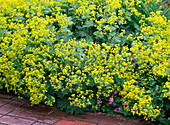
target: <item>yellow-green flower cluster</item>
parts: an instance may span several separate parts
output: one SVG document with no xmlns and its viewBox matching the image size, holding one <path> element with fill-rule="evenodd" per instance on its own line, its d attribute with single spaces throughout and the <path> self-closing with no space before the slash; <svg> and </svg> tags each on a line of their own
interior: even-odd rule
<svg viewBox="0 0 170 125">
<path fill-rule="evenodd" d="M 152 120 L 158 116 L 159 114 L 160 116 L 160 110 L 156 108 L 153 107 L 152 102 L 153 98 L 151 96 L 147 95 L 147 93 L 145 87 L 142 88 L 138 86 L 135 86 L 134 83 L 139 84 L 136 80 L 131 80 L 126 82 L 125 82 L 123 86 L 123 90 L 121 92 L 121 96 L 123 96 L 124 100 L 128 100 L 129 103 L 133 101 L 131 100 L 135 100 L 136 103 L 133 106 L 133 108 L 130 108 L 128 103 L 126 108 L 124 107 L 125 110 L 129 111 L 134 114 L 132 115 L 138 114 L 140 117 L 141 115 L 145 116 L 146 119 L 148 119 L 147 115 L 148 116 L 152 118 Z"/>
<path fill-rule="evenodd" d="M 169 38 L 170 34 L 170 21 L 161 15 L 161 11 L 151 12 L 147 18 L 135 8 L 136 4 L 140 7 L 142 0 L 68 0 L 68 6 L 74 6 L 74 10 L 75 14 L 70 18 L 68 9 L 66 13 L 63 13 L 63 5 L 65 0 L 25 0 L 21 1 L 17 0 L 0 0 L 0 85 L 0 89 L 4 86 L 8 91 L 13 91 L 20 96 L 24 96 L 29 97 L 32 105 L 37 104 L 43 101 L 46 104 L 52 106 L 58 98 L 62 99 L 65 97 L 71 106 L 75 107 L 84 108 L 99 109 L 101 105 L 95 101 L 102 96 L 106 99 L 112 96 L 115 89 L 119 94 L 118 98 L 122 98 L 125 104 L 124 109 L 135 115 L 143 115 L 146 120 L 151 119 L 153 120 L 161 114 L 161 107 L 154 103 L 157 93 L 162 98 L 166 98 L 170 99 L 170 62 L 169 58 L 170 52 L 170 42 Z M 110 44 L 106 43 L 96 44 L 93 40 L 89 41 L 84 39 L 71 38 L 73 34 L 69 28 L 76 24 L 75 20 L 80 20 L 81 17 L 81 25 L 84 26 L 88 33 L 92 31 L 89 28 L 96 28 L 95 32 L 90 34 L 97 39 L 105 39 L 111 43 L 115 43 L 117 39 L 133 40 L 131 49 L 127 46 L 120 47 L 120 44 Z M 127 24 L 127 19 L 130 13 L 139 18 L 140 32 L 127 34 L 126 29 L 121 28 Z M 120 9 L 124 6 L 130 10 Z M 151 1 L 146 1 L 146 5 Z M 158 2 L 158 0 L 153 0 Z M 80 32 L 75 30 L 75 32 Z"/>
<path fill-rule="evenodd" d="M 162 93 L 163 91 L 163 94 L 164 92 L 163 97 L 165 97 L 169 99 L 170 99 L 170 82 L 166 82 L 164 86 L 163 87 Z"/>
</svg>

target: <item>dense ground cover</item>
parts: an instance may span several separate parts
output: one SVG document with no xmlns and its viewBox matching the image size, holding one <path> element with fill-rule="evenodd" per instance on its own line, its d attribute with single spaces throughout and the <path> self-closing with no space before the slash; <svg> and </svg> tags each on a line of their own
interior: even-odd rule
<svg viewBox="0 0 170 125">
<path fill-rule="evenodd" d="M 0 86 L 2 90 L 13 91 L 21 97 L 25 97 L 30 98 L 32 105 L 42 103 L 52 106 L 56 106 L 69 112 L 77 114 L 85 111 L 106 112 L 110 114 L 119 113 L 130 116 L 134 115 L 143 117 L 145 120 L 160 121 L 167 125 L 169 121 L 170 99 L 170 41 L 169 37 L 170 33 L 170 25 L 168 9 L 164 10 L 161 6 L 162 2 L 158 0 L 62 0 L 25 0 L 21 1 L 17 0 L 0 0 Z"/>
</svg>

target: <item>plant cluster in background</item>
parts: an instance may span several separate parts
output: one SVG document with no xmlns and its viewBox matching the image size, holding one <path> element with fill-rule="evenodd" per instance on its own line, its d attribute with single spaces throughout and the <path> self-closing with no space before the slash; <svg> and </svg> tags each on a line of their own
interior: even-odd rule
<svg viewBox="0 0 170 125">
<path fill-rule="evenodd" d="M 170 101 L 170 38 L 170 23 L 168 14 L 169 10 L 162 7 L 163 2 L 159 0 L 66 0 L 23 0 L 22 2 L 18 0 L 0 0 L 0 89 L 5 89 L 8 91 L 13 91 L 21 97 L 26 97 L 30 99 L 32 105 L 42 103 L 52 106 L 56 106 L 67 111 L 74 114 L 83 113 L 83 111 L 106 112 L 110 114 L 119 113 L 126 115 L 135 115 L 143 117 L 145 120 L 160 121 L 165 124 L 169 123 Z"/>
</svg>

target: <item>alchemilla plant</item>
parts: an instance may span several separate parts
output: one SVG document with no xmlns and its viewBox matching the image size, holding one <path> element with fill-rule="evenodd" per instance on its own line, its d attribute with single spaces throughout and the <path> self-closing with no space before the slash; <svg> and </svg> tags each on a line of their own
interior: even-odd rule
<svg viewBox="0 0 170 125">
<path fill-rule="evenodd" d="M 42 102 L 51 106 L 56 106 L 70 113 L 78 114 L 84 111 L 103 112 L 110 114 L 119 113 L 127 116 L 140 116 L 146 120 L 159 121 L 165 124 L 169 124 L 170 100 L 170 38 L 170 23 L 168 15 L 169 10 L 163 8 L 161 0 L 69 0 L 0 0 L 0 90 L 12 91 L 20 97 L 29 98 L 32 105 L 38 104 Z"/>
</svg>

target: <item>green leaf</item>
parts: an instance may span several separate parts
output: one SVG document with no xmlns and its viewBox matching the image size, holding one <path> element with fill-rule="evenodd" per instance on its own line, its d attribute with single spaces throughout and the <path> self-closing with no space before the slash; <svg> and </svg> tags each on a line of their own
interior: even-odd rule
<svg viewBox="0 0 170 125">
<path fill-rule="evenodd" d="M 101 33 L 99 32 L 95 33 L 97 32 L 92 33 L 98 38 L 100 38 L 100 39 L 104 37 L 105 36 Z"/>
<path fill-rule="evenodd" d="M 168 111 L 170 108 L 170 100 L 166 99 L 164 99 L 164 105 Z"/>
<path fill-rule="evenodd" d="M 65 107 L 66 109 L 69 104 L 70 106 L 70 103 L 66 97 L 62 98 L 64 99 L 57 99 L 57 102 L 58 106 L 57 104 L 58 108 L 60 108 L 62 111 Z"/>
<path fill-rule="evenodd" d="M 92 21 L 86 21 L 84 26 L 83 24 L 83 27 L 89 27 L 94 25 L 94 22 Z"/>
<path fill-rule="evenodd" d="M 93 42 L 93 38 L 94 37 L 88 36 L 85 38 L 87 43 L 90 44 L 90 42 Z"/>
<path fill-rule="evenodd" d="M 138 30 L 140 31 L 142 29 L 138 26 L 140 25 L 134 24 L 134 27 Z"/>
<path fill-rule="evenodd" d="M 11 21 L 21 20 L 25 20 L 25 18 L 23 17 L 17 17 L 15 18 Z"/>
<path fill-rule="evenodd" d="M 82 37 L 83 37 L 87 36 L 86 32 L 82 31 L 80 31 L 81 38 Z"/>
<path fill-rule="evenodd" d="M 76 114 L 83 114 L 83 109 L 82 109 L 78 107 L 71 106 L 70 103 L 67 98 L 63 98 L 65 99 L 57 99 L 58 106 L 62 111 L 64 108 L 67 113 L 78 115 Z"/>
<path fill-rule="evenodd" d="M 130 113 L 129 112 L 124 110 L 125 111 L 121 113 L 125 116 L 128 116 L 132 114 Z"/>
<path fill-rule="evenodd" d="M 62 93 L 65 95 L 68 95 L 69 91 L 70 90 L 65 89 Z"/>
<path fill-rule="evenodd" d="M 50 8 L 46 8 L 43 10 L 44 14 L 48 14 L 52 11 L 51 10 Z"/>
<path fill-rule="evenodd" d="M 86 19 L 87 18 L 84 14 L 82 17 L 82 19 Z"/>
<path fill-rule="evenodd" d="M 132 22 L 131 21 L 131 19 L 132 13 L 129 12 L 125 13 L 127 14 L 126 19 L 127 17 L 128 21 Z"/>
<path fill-rule="evenodd" d="M 162 122 L 163 124 L 168 125 L 170 124 L 170 117 L 167 119 L 164 118 Z"/>
<path fill-rule="evenodd" d="M 133 116 L 129 117 L 130 119 L 137 120 L 142 119 L 138 116 Z"/>
</svg>

